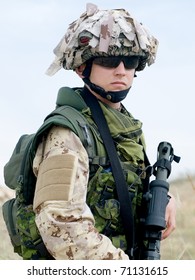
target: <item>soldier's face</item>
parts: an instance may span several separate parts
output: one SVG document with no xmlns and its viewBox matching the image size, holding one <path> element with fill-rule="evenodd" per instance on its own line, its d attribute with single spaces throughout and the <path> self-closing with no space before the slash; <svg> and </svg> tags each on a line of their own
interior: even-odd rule
<svg viewBox="0 0 195 280">
<path fill-rule="evenodd" d="M 91 70 L 90 77 L 90 81 L 95 84 L 101 87 L 106 91 L 119 91 L 127 89 L 131 87 L 132 85 L 135 72 L 135 69 L 126 69 L 123 61 L 121 61 L 118 66 L 114 67 L 103 66 L 95 63 L 93 63 Z"/>
</svg>

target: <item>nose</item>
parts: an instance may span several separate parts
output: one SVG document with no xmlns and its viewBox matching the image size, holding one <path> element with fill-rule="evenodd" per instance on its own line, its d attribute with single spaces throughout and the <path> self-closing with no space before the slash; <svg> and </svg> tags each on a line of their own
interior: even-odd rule
<svg viewBox="0 0 195 280">
<path fill-rule="evenodd" d="M 126 74 L 126 70 L 123 62 L 121 61 L 119 65 L 115 68 L 115 74 L 118 75 L 125 75 Z"/>
</svg>

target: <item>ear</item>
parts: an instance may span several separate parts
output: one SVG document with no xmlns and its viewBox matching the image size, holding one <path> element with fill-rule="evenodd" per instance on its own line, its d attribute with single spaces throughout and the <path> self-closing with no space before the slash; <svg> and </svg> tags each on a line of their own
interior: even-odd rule
<svg viewBox="0 0 195 280">
<path fill-rule="evenodd" d="M 81 65 L 75 69 L 75 71 L 80 78 L 84 78 L 83 74 L 82 76 L 84 70 L 86 66 L 86 64 L 83 64 Z"/>
</svg>

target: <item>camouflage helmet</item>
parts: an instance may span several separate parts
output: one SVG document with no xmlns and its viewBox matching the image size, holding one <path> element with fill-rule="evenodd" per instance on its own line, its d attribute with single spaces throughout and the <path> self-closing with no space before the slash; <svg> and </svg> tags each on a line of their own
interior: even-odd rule
<svg viewBox="0 0 195 280">
<path fill-rule="evenodd" d="M 70 70 L 74 70 L 91 58 L 101 56 L 140 56 L 139 64 L 136 70 L 139 71 L 143 70 L 147 64 L 148 66 L 154 63 L 158 46 L 158 42 L 142 24 L 135 19 L 124 9 L 100 10 L 93 4 L 87 4 L 86 12 L 81 15 L 79 19 L 71 23 L 66 33 L 54 50 L 56 57 L 53 63 L 51 64 L 46 73 L 51 76 L 63 67 L 65 69 Z"/>
</svg>

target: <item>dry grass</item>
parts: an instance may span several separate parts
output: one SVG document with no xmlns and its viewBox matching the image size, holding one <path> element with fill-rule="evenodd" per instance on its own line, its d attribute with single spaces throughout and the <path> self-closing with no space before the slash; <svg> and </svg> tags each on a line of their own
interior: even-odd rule
<svg viewBox="0 0 195 280">
<path fill-rule="evenodd" d="M 177 227 L 170 237 L 165 240 L 161 243 L 161 260 L 195 260 L 195 244 L 194 240 L 195 236 L 195 177 L 190 176 L 186 176 L 186 178 L 178 180 L 174 182 L 170 183 L 170 189 L 171 193 L 175 196 L 177 204 Z M 0 211 L 0 235 L 1 239 L 0 246 L 0 260 L 14 260 L 21 259 L 13 251 L 5 226 L 2 216 Z M 7 200 L 10 196 L 14 196 L 12 192 L 3 192 L 3 188 L 1 188 L 0 193 L 0 208 L 2 205 L 3 201 Z"/>
<path fill-rule="evenodd" d="M 169 238 L 161 242 L 161 249 L 162 259 L 179 260 L 195 260 L 195 244 L 194 240 L 195 236 L 195 177 L 190 176 L 186 176 L 186 179 L 178 180 L 170 184 L 170 190 L 174 195 L 176 199 L 177 205 L 177 225 L 176 229 Z"/>
</svg>

